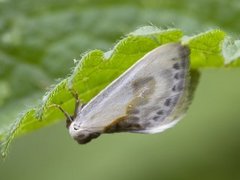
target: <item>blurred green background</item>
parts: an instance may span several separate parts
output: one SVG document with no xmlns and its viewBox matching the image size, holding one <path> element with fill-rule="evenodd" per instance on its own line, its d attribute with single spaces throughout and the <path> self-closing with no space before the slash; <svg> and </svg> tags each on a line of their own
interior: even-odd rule
<svg viewBox="0 0 240 180">
<path fill-rule="evenodd" d="M 79 145 L 72 140 L 68 134 L 63 121 L 55 125 L 37 131 L 17 139 L 10 148 L 10 152 L 5 162 L 0 161 L 0 179 L 36 180 L 49 179 L 105 179 L 125 179 L 162 179 L 166 180 L 179 179 L 219 179 L 236 180 L 240 179 L 240 89 L 240 69 L 203 69 L 202 76 L 194 100 L 185 118 L 175 127 L 163 133 L 153 135 L 123 134 L 105 135 L 87 145 Z M 130 32 L 143 25 L 154 25 L 165 28 L 172 27 L 180 28 L 188 35 L 199 33 L 209 29 L 217 27 L 238 38 L 240 27 L 240 0 L 204 0 L 200 1 L 186 0 L 175 0 L 165 1 L 161 0 L 121 1 L 108 0 L 104 1 L 96 0 L 77 0 L 44 0 L 40 1 L 22 0 L 0 0 L 0 126 L 6 126 L 13 121 L 21 111 L 38 103 L 48 87 L 55 82 L 57 78 L 65 78 L 74 66 L 73 59 L 79 59 L 81 54 L 88 50 L 97 48 L 105 51 L 110 49 L 123 35 Z"/>
</svg>

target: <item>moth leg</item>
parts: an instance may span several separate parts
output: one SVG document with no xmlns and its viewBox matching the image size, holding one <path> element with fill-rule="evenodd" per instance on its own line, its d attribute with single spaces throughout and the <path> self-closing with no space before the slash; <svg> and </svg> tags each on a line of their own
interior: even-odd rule
<svg viewBox="0 0 240 180">
<path fill-rule="evenodd" d="M 50 104 L 50 107 L 54 107 L 59 109 L 64 115 L 66 118 L 66 127 L 68 128 L 73 121 L 72 115 L 71 117 L 60 105 L 56 104 L 52 104 L 51 106 Z"/>
<path fill-rule="evenodd" d="M 81 103 L 81 101 L 78 94 L 76 90 L 72 89 L 70 89 L 70 91 L 72 95 L 75 99 L 75 106 L 74 115 L 71 117 L 75 118 L 77 116 L 78 112 L 80 112 L 84 106 L 86 104 Z"/>
</svg>

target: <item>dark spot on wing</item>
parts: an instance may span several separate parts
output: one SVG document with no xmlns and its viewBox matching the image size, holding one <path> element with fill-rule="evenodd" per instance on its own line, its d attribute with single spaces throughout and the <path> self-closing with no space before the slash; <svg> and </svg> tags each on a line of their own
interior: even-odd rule
<svg viewBox="0 0 240 180">
<path fill-rule="evenodd" d="M 165 106 L 170 106 L 171 104 L 171 98 L 167 98 L 164 103 Z"/>
<path fill-rule="evenodd" d="M 173 59 L 171 60 L 176 61 L 182 58 L 185 58 L 189 56 L 190 52 L 190 51 L 189 47 L 185 46 L 179 46 L 178 53 L 179 53 L 178 57 L 171 58 Z"/>
<path fill-rule="evenodd" d="M 132 84 L 132 85 L 134 89 L 134 90 L 138 90 L 145 86 L 150 82 L 154 80 L 154 78 L 150 76 L 151 77 L 138 78 L 140 79 L 135 80 Z"/>
<path fill-rule="evenodd" d="M 174 76 L 174 77 L 176 80 L 183 79 L 185 77 L 185 73 L 183 72 L 177 72 Z"/>
<path fill-rule="evenodd" d="M 170 60 L 174 61 L 178 61 L 176 60 L 180 59 L 175 57 Z"/>
<path fill-rule="evenodd" d="M 152 122 L 148 121 L 147 122 L 143 122 L 145 123 L 143 124 L 145 128 L 148 127 L 152 126 L 154 124 Z"/>
<path fill-rule="evenodd" d="M 158 111 L 157 112 L 158 115 L 163 115 L 164 113 L 164 111 L 162 110 L 160 110 Z"/>
<path fill-rule="evenodd" d="M 174 92 L 178 92 L 183 90 L 184 88 L 184 81 L 181 81 L 179 82 L 172 87 L 172 91 Z"/>
<path fill-rule="evenodd" d="M 190 52 L 190 49 L 186 46 L 179 46 L 179 55 L 181 58 L 185 58 L 185 57 L 189 56 Z"/>
<path fill-rule="evenodd" d="M 159 120 L 160 116 L 154 116 L 152 119 L 155 121 Z"/>
<path fill-rule="evenodd" d="M 172 89 L 172 91 L 176 92 L 177 90 L 177 86 L 175 84 Z"/>
<path fill-rule="evenodd" d="M 179 70 L 180 68 L 180 64 L 179 63 L 175 63 L 173 66 L 174 69 Z"/>
</svg>

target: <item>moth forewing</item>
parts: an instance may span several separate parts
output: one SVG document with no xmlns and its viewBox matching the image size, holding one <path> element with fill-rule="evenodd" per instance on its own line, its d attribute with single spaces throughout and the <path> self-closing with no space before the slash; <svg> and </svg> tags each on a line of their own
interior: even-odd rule
<svg viewBox="0 0 240 180">
<path fill-rule="evenodd" d="M 184 112 L 186 108 L 180 106 L 187 106 L 185 102 L 185 96 L 187 92 L 189 65 L 189 49 L 186 47 L 178 43 L 171 43 L 159 47 L 151 51 L 138 61 L 124 73 L 103 90 L 78 112 L 73 122 L 69 128 L 70 133 L 79 143 L 91 140 L 91 135 L 94 139 L 101 133 L 128 132 L 151 133 L 155 133 L 160 132 L 174 125 Z"/>
</svg>

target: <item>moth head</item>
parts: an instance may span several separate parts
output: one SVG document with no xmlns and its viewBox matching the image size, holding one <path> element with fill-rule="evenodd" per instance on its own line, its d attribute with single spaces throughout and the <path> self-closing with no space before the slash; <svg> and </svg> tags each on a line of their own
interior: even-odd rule
<svg viewBox="0 0 240 180">
<path fill-rule="evenodd" d="M 59 105 L 54 104 L 53 107 L 55 107 L 59 108 L 60 111 L 65 115 L 66 119 L 66 126 L 69 131 L 70 135 L 80 144 L 85 144 L 89 142 L 93 139 L 98 137 L 102 133 L 97 132 L 93 130 L 92 131 L 80 128 L 80 127 L 75 121 L 75 120 L 77 116 L 77 112 L 75 109 L 75 112 L 73 116 L 71 116 Z M 76 107 L 78 107 L 77 105 Z"/>
<path fill-rule="evenodd" d="M 84 129 L 81 128 L 74 123 L 74 120 L 70 125 L 68 129 L 69 129 L 69 132 L 73 139 L 74 139 L 80 144 L 85 144 L 89 142 L 93 139 L 98 137 L 102 133 L 97 132 Z"/>
</svg>

